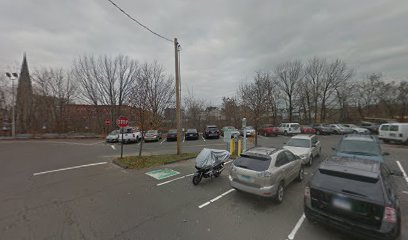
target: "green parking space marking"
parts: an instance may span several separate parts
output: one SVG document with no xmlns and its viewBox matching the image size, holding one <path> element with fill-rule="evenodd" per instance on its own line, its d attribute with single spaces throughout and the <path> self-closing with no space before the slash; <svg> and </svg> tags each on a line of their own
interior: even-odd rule
<svg viewBox="0 0 408 240">
<path fill-rule="evenodd" d="M 161 169 L 148 172 L 146 174 L 158 180 L 160 180 L 173 176 L 180 174 L 180 173 L 171 169 L 165 168 L 166 169 Z"/>
</svg>

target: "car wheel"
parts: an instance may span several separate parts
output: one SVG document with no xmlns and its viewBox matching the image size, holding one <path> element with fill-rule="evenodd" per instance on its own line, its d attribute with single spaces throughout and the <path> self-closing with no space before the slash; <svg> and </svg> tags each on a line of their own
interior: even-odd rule
<svg viewBox="0 0 408 240">
<path fill-rule="evenodd" d="M 278 187 L 277 192 L 275 196 L 275 199 L 274 199 L 277 204 L 279 204 L 283 202 L 284 194 L 284 185 L 283 181 L 281 181 Z"/>
<path fill-rule="evenodd" d="M 284 131 L 284 135 L 287 136 L 288 136 L 288 132 L 286 131 Z"/>
<path fill-rule="evenodd" d="M 321 134 L 320 130 L 317 130 L 316 133 L 317 135 L 321 135 Z"/>
<path fill-rule="evenodd" d="M 313 155 L 311 154 L 309 158 L 309 160 L 308 165 L 311 166 L 313 165 Z"/>
<path fill-rule="evenodd" d="M 302 165 L 299 171 L 298 176 L 296 180 L 299 182 L 302 182 L 304 178 L 304 169 Z"/>
<path fill-rule="evenodd" d="M 265 131 L 264 133 L 264 137 L 267 137 L 267 133 Z"/>
</svg>

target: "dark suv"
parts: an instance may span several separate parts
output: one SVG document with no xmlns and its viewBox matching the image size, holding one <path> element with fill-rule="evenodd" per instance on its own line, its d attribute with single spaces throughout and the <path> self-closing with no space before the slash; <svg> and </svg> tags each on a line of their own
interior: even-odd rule
<svg viewBox="0 0 408 240">
<path fill-rule="evenodd" d="M 379 142 L 377 138 L 371 135 L 351 134 L 343 137 L 337 147 L 335 148 L 336 152 L 335 156 L 348 157 L 354 157 L 382 162 L 384 162 L 384 155 L 390 155 L 386 152 L 383 153 Z"/>
<path fill-rule="evenodd" d="M 208 139 L 209 138 L 215 138 L 219 139 L 220 137 L 220 132 L 217 126 L 215 125 L 207 125 L 203 133 L 204 137 L 204 138 Z"/>
<path fill-rule="evenodd" d="M 401 227 L 401 216 L 399 203 L 396 193 L 395 183 L 392 176 L 402 174 L 390 170 L 382 163 L 364 159 L 338 157 L 334 157 L 322 163 L 305 189 L 304 196 L 304 212 L 307 219 L 329 225 L 357 237 L 368 239 L 384 239 L 391 240 L 395 239 L 400 235 Z"/>
</svg>

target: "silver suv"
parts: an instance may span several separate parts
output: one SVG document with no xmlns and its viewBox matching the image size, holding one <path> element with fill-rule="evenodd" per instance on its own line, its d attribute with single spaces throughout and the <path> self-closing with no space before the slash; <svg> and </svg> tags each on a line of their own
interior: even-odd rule
<svg viewBox="0 0 408 240">
<path fill-rule="evenodd" d="M 301 159 L 288 150 L 284 149 L 266 148 L 258 147 L 249 150 L 244 153 L 237 159 L 232 164 L 229 177 L 230 185 L 235 189 L 261 196 L 274 198 L 277 203 L 281 203 L 283 200 L 285 189 L 293 180 L 303 181 L 304 173 Z"/>
</svg>

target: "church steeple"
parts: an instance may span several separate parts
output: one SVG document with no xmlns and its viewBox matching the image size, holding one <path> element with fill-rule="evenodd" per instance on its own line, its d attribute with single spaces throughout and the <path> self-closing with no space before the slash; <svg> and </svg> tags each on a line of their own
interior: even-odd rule
<svg viewBox="0 0 408 240">
<path fill-rule="evenodd" d="M 31 116 L 32 112 L 33 96 L 32 86 L 30 77 L 26 55 L 24 52 L 24 55 L 20 74 L 18 82 L 17 93 L 16 103 L 17 115 L 17 130 L 22 133 L 27 133 L 30 129 Z"/>
</svg>

